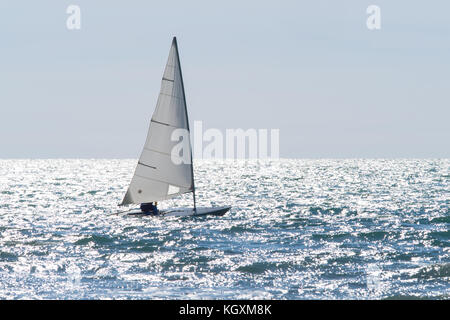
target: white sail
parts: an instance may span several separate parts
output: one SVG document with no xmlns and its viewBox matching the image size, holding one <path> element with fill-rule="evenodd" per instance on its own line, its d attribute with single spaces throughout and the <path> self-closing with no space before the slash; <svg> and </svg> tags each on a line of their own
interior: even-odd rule
<svg viewBox="0 0 450 320">
<path fill-rule="evenodd" d="M 147 138 L 132 179 L 121 205 L 134 204 L 157 201 L 172 198 L 184 193 L 194 191 L 194 185 L 191 146 L 190 141 L 186 141 L 184 145 L 190 147 L 182 150 L 190 153 L 182 156 L 189 159 L 188 163 L 175 164 L 181 161 L 173 161 L 172 148 L 181 141 L 172 141 L 171 137 L 174 130 L 183 129 L 189 133 L 189 128 L 186 105 L 184 89 L 176 39 L 174 37 L 162 80 L 158 101 L 150 123 Z"/>
</svg>

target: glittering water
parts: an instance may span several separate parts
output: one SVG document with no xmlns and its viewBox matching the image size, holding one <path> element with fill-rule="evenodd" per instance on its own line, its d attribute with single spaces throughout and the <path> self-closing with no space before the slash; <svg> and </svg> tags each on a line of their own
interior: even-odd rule
<svg viewBox="0 0 450 320">
<path fill-rule="evenodd" d="M 197 161 L 195 170 L 199 205 L 233 205 L 232 211 L 221 217 L 193 218 L 158 218 L 115 215 L 120 209 L 116 205 L 122 198 L 135 166 L 136 160 L 0 160 L 0 298 L 62 298 L 189 299 L 193 298 L 344 299 L 373 299 L 409 296 L 448 299 L 450 291 L 450 227 L 449 200 L 450 160 L 284 160 L 268 162 L 246 161 Z M 179 200 L 162 203 L 161 207 L 191 205 L 191 198 L 187 195 Z"/>
</svg>

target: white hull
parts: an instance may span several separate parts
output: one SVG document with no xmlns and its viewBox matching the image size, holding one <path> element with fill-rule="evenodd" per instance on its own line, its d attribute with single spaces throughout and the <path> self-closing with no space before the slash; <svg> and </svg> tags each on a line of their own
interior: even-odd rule
<svg viewBox="0 0 450 320">
<path fill-rule="evenodd" d="M 201 216 L 212 215 L 221 216 L 231 209 L 231 206 L 223 206 L 221 207 L 198 207 L 194 212 L 194 208 L 182 208 L 168 209 L 160 210 L 158 215 L 155 215 L 144 213 L 140 210 L 132 210 L 127 213 L 129 215 L 140 215 L 160 217 L 178 217 L 197 216 Z"/>
</svg>

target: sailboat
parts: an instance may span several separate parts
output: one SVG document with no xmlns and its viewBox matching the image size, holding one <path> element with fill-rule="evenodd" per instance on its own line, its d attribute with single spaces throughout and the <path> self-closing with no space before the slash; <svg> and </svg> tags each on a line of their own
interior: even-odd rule
<svg viewBox="0 0 450 320">
<path fill-rule="evenodd" d="M 158 211 L 158 216 L 189 216 L 224 215 L 232 206 L 210 207 L 196 207 L 195 188 L 189 125 L 184 86 L 176 37 L 174 37 L 171 46 L 167 63 L 163 74 L 158 101 L 150 122 L 147 138 L 128 189 L 120 205 L 144 204 L 171 199 L 185 193 L 193 193 L 193 208 L 177 208 Z M 181 142 L 173 140 L 173 135 L 178 132 L 186 132 L 183 143 L 182 156 L 173 149 Z M 130 210 L 131 214 L 144 213 L 140 210 L 136 211 Z"/>
</svg>

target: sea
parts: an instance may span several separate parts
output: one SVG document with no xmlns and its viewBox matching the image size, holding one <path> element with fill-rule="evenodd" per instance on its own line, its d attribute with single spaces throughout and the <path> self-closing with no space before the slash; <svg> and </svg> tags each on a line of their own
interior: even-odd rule
<svg viewBox="0 0 450 320">
<path fill-rule="evenodd" d="M 198 206 L 232 205 L 232 209 L 222 217 L 166 218 L 147 216 L 130 216 L 123 212 L 129 208 L 119 207 L 136 165 L 136 159 L 10 159 L 0 161 L 0 299 L 314 299 L 450 299 L 450 159 L 310 159 L 250 160 L 200 160 L 195 162 L 195 181 Z M 192 206 L 192 194 L 186 194 L 178 198 L 158 203 L 160 208 Z"/>
</svg>

